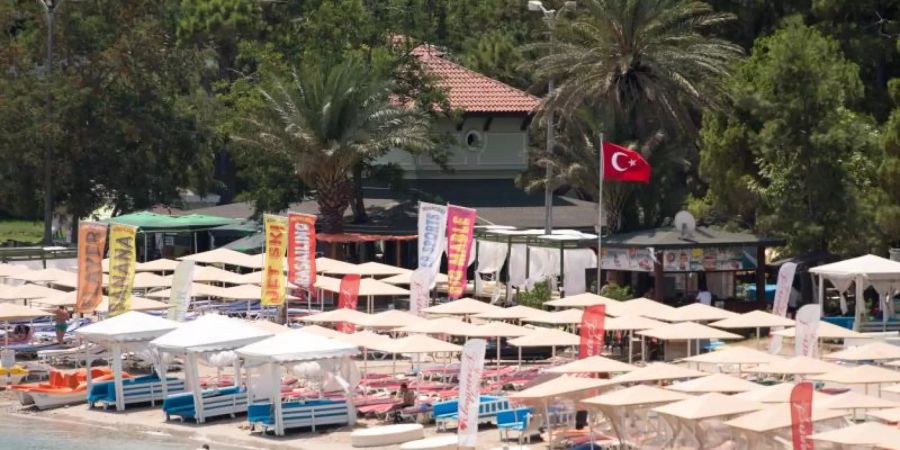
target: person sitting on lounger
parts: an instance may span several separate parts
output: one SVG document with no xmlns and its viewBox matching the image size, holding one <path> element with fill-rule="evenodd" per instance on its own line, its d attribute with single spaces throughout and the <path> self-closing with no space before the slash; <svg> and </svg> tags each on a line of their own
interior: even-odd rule
<svg viewBox="0 0 900 450">
<path fill-rule="evenodd" d="M 16 325 L 9 337 L 9 341 L 17 343 L 23 343 L 30 339 L 30 327 L 27 325 L 20 324 Z"/>
<path fill-rule="evenodd" d="M 400 387 L 400 389 L 396 395 L 400 398 L 400 403 L 396 412 L 394 416 L 394 423 L 401 423 L 401 413 L 403 409 L 408 407 L 415 406 L 416 400 L 416 393 L 409 388 L 407 383 L 403 382 Z"/>
</svg>

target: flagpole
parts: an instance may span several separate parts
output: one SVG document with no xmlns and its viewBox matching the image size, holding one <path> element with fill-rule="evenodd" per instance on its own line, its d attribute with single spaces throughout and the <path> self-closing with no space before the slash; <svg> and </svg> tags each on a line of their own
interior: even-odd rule
<svg viewBox="0 0 900 450">
<path fill-rule="evenodd" d="M 599 139 L 598 162 L 598 214 L 597 237 L 597 288 L 597 295 L 600 295 L 601 289 L 602 255 L 602 236 L 603 214 L 602 203 L 603 205 L 603 188 L 604 168 L 603 147 L 604 137 L 601 131 Z"/>
</svg>

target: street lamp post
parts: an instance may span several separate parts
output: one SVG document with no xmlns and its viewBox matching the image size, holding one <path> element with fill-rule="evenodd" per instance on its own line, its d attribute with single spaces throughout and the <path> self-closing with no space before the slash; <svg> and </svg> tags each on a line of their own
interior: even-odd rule
<svg viewBox="0 0 900 450">
<path fill-rule="evenodd" d="M 549 9 L 545 8 L 540 0 L 531 0 L 526 4 L 529 11 L 541 12 L 548 27 L 549 33 L 549 39 L 552 46 L 555 40 L 556 20 L 562 12 L 568 9 L 575 9 L 575 1 L 566 1 L 563 7 L 558 10 Z M 545 190 L 544 194 L 545 208 L 545 217 L 544 232 L 548 235 L 552 233 L 553 223 L 553 193 L 551 184 L 552 172 L 552 168 L 551 164 L 545 164 Z M 552 153 L 555 140 L 554 123 L 554 117 L 552 110 L 546 117 L 546 149 L 549 158 Z M 552 79 L 548 81 L 548 96 L 554 91 L 554 82 Z"/>
<path fill-rule="evenodd" d="M 47 245 L 52 244 L 53 238 L 52 228 L 54 195 L 53 194 L 53 174 L 52 170 L 53 156 L 52 141 L 48 136 L 43 156 L 43 164 L 44 214 L 44 222 L 43 243 Z M 52 78 L 53 70 L 54 19 L 55 11 L 64 0 L 37 0 L 44 8 L 47 19 L 47 66 L 46 73 L 48 81 Z M 48 87 L 46 108 L 47 121 L 52 120 L 53 104 L 52 92 Z"/>
</svg>

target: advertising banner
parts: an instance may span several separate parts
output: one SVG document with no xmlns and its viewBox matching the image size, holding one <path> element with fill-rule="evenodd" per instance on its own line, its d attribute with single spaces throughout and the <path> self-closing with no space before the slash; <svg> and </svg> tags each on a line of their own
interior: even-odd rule
<svg viewBox="0 0 900 450">
<path fill-rule="evenodd" d="M 482 339 L 471 339 L 464 345 L 461 360 L 459 381 L 458 416 L 458 447 L 476 447 L 477 438 L 480 394 L 486 347 L 486 341 Z"/>
<path fill-rule="evenodd" d="M 812 417 L 813 387 L 810 382 L 800 382 L 792 390 L 790 398 L 790 404 L 793 450 L 814 450 L 813 442 L 807 438 L 812 434 Z"/>
<path fill-rule="evenodd" d="M 586 308 L 582 316 L 580 331 L 579 360 L 591 356 L 596 356 L 601 354 L 604 346 L 605 330 L 605 305 L 596 305 Z"/>
<path fill-rule="evenodd" d="M 79 223 L 78 238 L 78 270 L 76 308 L 76 313 L 92 313 L 102 301 L 103 285 L 103 274 L 102 263 L 107 237 L 107 224 L 87 223 Z"/>
<path fill-rule="evenodd" d="M 109 285 L 108 289 L 109 305 L 109 318 L 129 311 L 131 306 L 131 297 L 134 279 L 136 263 L 136 237 L 137 227 L 121 224 L 112 224 L 110 228 L 109 263 Z"/>
<path fill-rule="evenodd" d="M 427 269 L 431 275 L 432 283 L 440 268 L 444 239 L 446 235 L 448 210 L 447 206 L 424 202 L 420 202 L 418 216 L 418 269 Z M 429 288 L 433 287 L 433 283 Z"/>
<path fill-rule="evenodd" d="M 347 274 L 341 280 L 338 304 L 338 308 L 344 308 L 356 310 L 358 301 L 358 295 L 360 283 L 360 275 L 356 274 Z M 351 333 L 355 332 L 355 325 L 350 323 L 340 322 L 337 327 L 338 331 L 346 333 Z"/>
<path fill-rule="evenodd" d="M 430 274 L 428 269 L 421 268 L 414 271 L 411 276 L 410 289 L 410 313 L 419 316 L 425 316 L 424 309 L 428 307 L 430 302 L 430 286 L 435 277 Z"/>
<path fill-rule="evenodd" d="M 779 270 L 773 307 L 773 314 L 782 317 L 786 316 L 788 308 L 792 285 L 796 270 L 796 264 L 789 262 L 783 264 Z M 770 340 L 769 349 L 769 354 L 776 354 L 780 353 L 782 346 L 782 336 L 778 335 L 772 335 Z M 783 327 L 774 327 L 772 331 L 780 330 Z"/>
<path fill-rule="evenodd" d="M 453 300 L 462 297 L 466 287 L 468 262 L 472 246 L 474 227 L 477 216 L 476 210 L 452 205 L 448 205 L 447 224 L 448 286 L 448 297 Z"/>
<path fill-rule="evenodd" d="M 727 271 L 746 270 L 755 269 L 757 264 L 755 247 L 712 247 L 708 248 L 697 248 L 677 250 L 667 250 L 663 252 L 663 267 L 666 272 Z"/>
<path fill-rule="evenodd" d="M 795 319 L 795 355 L 800 356 L 815 357 L 817 353 L 817 332 L 821 314 L 821 307 L 817 304 L 810 304 L 802 307 L 798 310 Z"/>
<path fill-rule="evenodd" d="M 310 291 L 314 289 L 316 274 L 316 232 L 315 228 L 316 216 L 307 214 L 291 213 L 288 216 L 288 249 L 287 253 L 288 275 L 288 280 L 295 285 Z"/>
<path fill-rule="evenodd" d="M 264 215 L 265 248 L 263 282 L 261 289 L 261 302 L 263 306 L 281 305 L 284 301 L 286 290 L 286 280 L 284 270 L 284 262 L 287 245 L 287 235 L 288 221 L 285 217 L 273 215 Z"/>
<path fill-rule="evenodd" d="M 192 261 L 182 261 L 177 265 L 173 275 L 171 291 L 169 302 L 170 307 L 166 316 L 170 320 L 181 322 L 185 320 L 186 313 L 189 307 L 191 298 L 191 286 L 193 282 L 195 263 Z"/>
</svg>

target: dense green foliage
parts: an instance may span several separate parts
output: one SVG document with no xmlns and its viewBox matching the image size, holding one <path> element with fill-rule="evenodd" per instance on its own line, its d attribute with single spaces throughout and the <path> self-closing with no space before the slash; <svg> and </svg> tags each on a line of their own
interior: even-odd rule
<svg viewBox="0 0 900 450">
<path fill-rule="evenodd" d="M 444 94 L 407 51 L 422 42 L 434 43 L 459 63 L 514 86 L 543 96 L 551 79 L 559 89 L 545 100 L 532 127 L 532 143 L 541 143 L 550 117 L 559 139 L 551 151 L 533 148 L 533 168 L 521 176 L 522 185 L 535 190 L 548 182 L 556 191 L 596 198 L 596 146 L 599 136 L 639 149 L 654 167 L 651 185 L 607 183 L 603 192 L 612 229 L 625 230 L 662 225 L 680 209 L 689 208 L 703 221 L 786 236 L 792 254 L 821 248 L 840 253 L 884 250 L 886 244 L 900 245 L 900 21 L 900 0 L 579 0 L 574 10 L 560 14 L 551 44 L 546 21 L 522 0 L 314 0 L 279 2 L 252 0 L 65 0 L 57 12 L 54 75 L 46 76 L 46 15 L 37 0 L 7 0 L 0 5 L 0 215 L 38 219 L 43 204 L 43 151 L 49 145 L 53 150 L 53 190 L 57 210 L 83 217 L 103 205 L 121 212 L 177 202 L 180 189 L 219 193 L 254 202 L 258 211 L 277 211 L 306 196 L 320 194 L 320 185 L 298 164 L 297 152 L 253 151 L 235 142 L 233 136 L 248 137 L 247 119 L 272 126 L 272 106 L 300 98 L 293 86 L 277 96 L 279 82 L 288 87 L 295 71 L 302 80 L 355 60 L 371 83 L 389 89 L 393 97 L 413 101 L 431 119 L 450 114 Z M 396 169 L 371 166 L 369 157 L 354 157 L 341 164 L 341 183 L 349 182 L 356 201 L 362 177 L 384 173 L 398 179 Z M 444 137 L 431 135 L 429 148 L 435 160 L 444 161 Z M 561 9 L 563 0 L 543 0 L 546 8 Z M 553 179 L 543 180 L 542 165 L 553 167 Z M 366 220 L 352 197 L 356 220 Z M 48 117 L 47 97 L 54 103 Z"/>
</svg>

